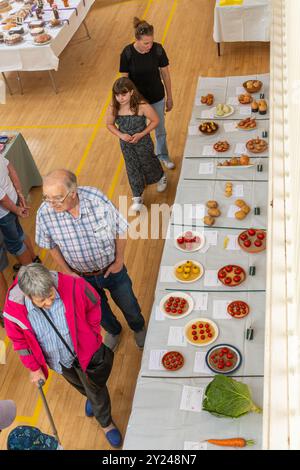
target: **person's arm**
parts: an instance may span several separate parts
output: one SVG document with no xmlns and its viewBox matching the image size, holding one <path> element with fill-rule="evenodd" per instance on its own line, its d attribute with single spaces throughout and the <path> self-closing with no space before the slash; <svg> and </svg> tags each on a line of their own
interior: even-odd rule
<svg viewBox="0 0 300 470">
<path fill-rule="evenodd" d="M 140 104 L 140 109 L 146 117 L 149 122 L 149 123 L 146 128 L 142 132 L 134 134 L 132 137 L 132 139 L 131 143 L 137 143 L 141 138 L 150 133 L 154 129 L 158 126 L 159 122 L 159 117 L 158 115 L 152 106 L 148 104 L 142 104 L 141 106 Z"/>
<path fill-rule="evenodd" d="M 14 167 L 10 162 L 7 167 L 9 175 L 9 176 L 18 195 L 20 206 L 26 209 L 30 208 L 27 206 L 25 198 L 23 194 L 22 189 L 21 183 L 17 173 Z"/>
<path fill-rule="evenodd" d="M 7 194 L 0 200 L 0 202 L 1 206 L 8 211 L 13 213 L 15 214 L 19 217 L 24 218 L 29 216 L 28 208 L 18 206 L 11 200 Z"/>
<path fill-rule="evenodd" d="M 19 354 L 21 361 L 26 368 L 29 369 L 31 382 L 35 383 L 37 386 L 40 379 L 47 381 L 40 367 L 40 364 L 36 360 L 31 350 L 30 344 L 27 341 L 22 329 L 14 322 L 7 318 L 4 313 L 4 318 L 5 328 L 7 335 L 12 342 L 14 350 Z M 6 304 L 4 309 L 10 311 Z"/>
<path fill-rule="evenodd" d="M 126 244 L 127 239 L 117 237 L 115 241 L 115 245 L 116 249 L 115 258 L 114 262 L 110 265 L 104 276 L 106 278 L 108 277 L 110 273 L 115 273 L 120 272 L 123 267 L 124 263 L 124 256 Z"/>
<path fill-rule="evenodd" d="M 171 86 L 171 79 L 169 70 L 169 66 L 168 66 L 160 68 L 160 70 L 163 82 L 165 87 L 166 93 L 166 112 L 170 111 L 173 107 L 172 89 Z"/>
<path fill-rule="evenodd" d="M 128 134 L 123 133 L 119 131 L 119 130 L 115 124 L 115 117 L 113 113 L 113 109 L 112 105 L 110 105 L 107 112 L 106 122 L 106 126 L 109 131 L 114 135 L 127 142 L 131 142 L 132 137 Z"/>
<path fill-rule="evenodd" d="M 50 254 L 52 258 L 59 267 L 62 272 L 66 274 L 71 275 L 75 277 L 80 277 L 75 273 L 74 273 L 66 262 L 58 246 L 57 246 L 54 248 L 49 250 Z"/>
</svg>

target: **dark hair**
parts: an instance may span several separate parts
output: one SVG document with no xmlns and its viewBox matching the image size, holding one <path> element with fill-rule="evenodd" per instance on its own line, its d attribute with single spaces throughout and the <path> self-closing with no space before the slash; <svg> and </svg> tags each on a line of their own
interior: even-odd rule
<svg viewBox="0 0 300 470">
<path fill-rule="evenodd" d="M 133 23 L 135 31 L 135 36 L 137 40 L 141 39 L 141 37 L 145 35 L 148 36 L 153 36 L 154 34 L 154 27 L 145 21 L 140 19 L 134 16 Z"/>
<path fill-rule="evenodd" d="M 116 118 L 117 115 L 120 108 L 120 103 L 116 100 L 116 95 L 121 94 L 125 94 L 125 93 L 133 91 L 130 100 L 130 106 L 131 112 L 132 110 L 136 116 L 139 110 L 139 105 L 146 102 L 142 96 L 138 91 L 133 82 L 129 78 L 125 77 L 121 77 L 114 82 L 112 90 L 112 99 L 113 113 Z"/>
</svg>

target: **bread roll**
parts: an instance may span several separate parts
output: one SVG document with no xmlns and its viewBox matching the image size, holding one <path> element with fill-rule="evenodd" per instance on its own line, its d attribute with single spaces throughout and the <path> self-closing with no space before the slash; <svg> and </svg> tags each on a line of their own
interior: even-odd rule
<svg viewBox="0 0 300 470">
<path fill-rule="evenodd" d="M 212 217 L 219 217 L 221 214 L 220 210 L 217 208 L 212 208 L 208 210 L 208 215 Z"/>
<path fill-rule="evenodd" d="M 239 220 L 243 220 L 246 216 L 246 213 L 241 210 L 239 212 L 238 210 L 235 214 L 235 218 Z"/>
<path fill-rule="evenodd" d="M 213 217 L 209 216 L 205 216 L 203 220 L 204 224 L 210 226 L 214 224 L 215 223 L 215 219 Z"/>
<path fill-rule="evenodd" d="M 235 205 L 239 206 L 237 207 L 242 207 L 242 206 L 246 205 L 245 201 L 238 199 L 235 201 Z"/>
<path fill-rule="evenodd" d="M 218 206 L 218 202 L 213 200 L 211 200 L 206 203 L 207 207 L 211 209 L 219 207 Z"/>
</svg>

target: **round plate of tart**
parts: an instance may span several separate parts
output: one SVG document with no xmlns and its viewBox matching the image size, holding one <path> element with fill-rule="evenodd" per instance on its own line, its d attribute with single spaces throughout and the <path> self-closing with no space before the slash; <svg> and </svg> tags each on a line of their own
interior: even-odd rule
<svg viewBox="0 0 300 470">
<path fill-rule="evenodd" d="M 240 104 L 244 105 L 248 105 L 252 103 L 253 99 L 251 95 L 247 94 L 242 94 L 238 96 L 238 100 Z"/>
<path fill-rule="evenodd" d="M 238 243 L 241 248 L 245 251 L 249 253 L 258 253 L 264 251 L 266 248 L 266 242 L 267 236 L 265 231 L 260 229 L 255 229 L 251 228 L 244 231 L 238 236 Z"/>
<path fill-rule="evenodd" d="M 184 330 L 187 341 L 191 344 L 197 346 L 206 346 L 212 343 L 217 339 L 219 332 L 218 326 L 212 320 L 205 318 L 197 318 L 192 320 L 186 324 Z"/>
<path fill-rule="evenodd" d="M 223 267 L 218 271 L 218 278 L 222 284 L 223 284 L 228 287 L 234 287 L 240 285 L 246 279 L 246 275 L 244 269 L 236 265 L 227 265 Z"/>
<path fill-rule="evenodd" d="M 168 351 L 170 352 L 165 353 L 162 358 L 162 363 L 163 367 L 169 371 L 176 371 L 182 368 L 184 364 L 184 359 L 183 355 L 179 352 L 175 351 Z"/>
<path fill-rule="evenodd" d="M 254 139 L 252 139 L 247 142 L 246 144 L 246 148 L 252 153 L 258 154 L 266 151 L 268 147 L 268 143 L 265 140 L 258 138 Z"/>
<path fill-rule="evenodd" d="M 212 106 L 214 101 L 214 95 L 212 94 L 208 94 L 205 96 L 201 96 L 201 104 L 206 104 L 208 106 Z"/>
<path fill-rule="evenodd" d="M 180 234 L 175 240 L 174 239 L 176 248 L 182 251 L 187 252 L 194 252 L 199 250 L 202 249 L 205 243 L 205 239 L 204 234 L 193 231 L 187 231 L 182 234 Z"/>
<path fill-rule="evenodd" d="M 240 121 L 237 125 L 237 128 L 244 131 L 251 131 L 255 129 L 256 129 L 257 125 L 256 123 L 256 119 L 252 118 L 249 117 Z"/>
<path fill-rule="evenodd" d="M 227 309 L 227 313 L 233 317 L 237 319 L 241 319 L 248 315 L 250 311 L 249 305 L 246 302 L 242 301 L 233 301 L 228 305 Z"/>
<path fill-rule="evenodd" d="M 166 317 L 173 319 L 179 319 L 184 317 L 190 314 L 194 307 L 194 302 L 193 298 L 189 295 L 183 292 L 173 292 L 169 293 L 162 298 L 160 302 L 159 307 Z"/>
<path fill-rule="evenodd" d="M 238 349 L 231 345 L 225 344 L 220 344 L 214 346 L 207 352 L 205 360 L 208 367 L 214 372 L 221 374 L 226 374 L 231 373 L 238 369 L 242 362 L 242 358 L 241 354 Z"/>
<path fill-rule="evenodd" d="M 218 104 L 217 106 L 213 108 L 214 116 L 216 118 L 225 118 L 231 116 L 235 111 L 234 107 L 232 105 L 224 104 Z"/>
<path fill-rule="evenodd" d="M 219 128 L 218 124 L 213 121 L 204 121 L 206 122 L 202 122 L 199 126 L 199 131 L 204 134 L 207 135 L 212 135 L 216 133 Z"/>
<path fill-rule="evenodd" d="M 226 141 L 219 141 L 215 143 L 213 147 L 216 152 L 220 152 L 219 153 L 228 151 L 230 147 L 230 144 Z"/>
<path fill-rule="evenodd" d="M 174 276 L 177 281 L 185 283 L 190 283 L 194 282 L 198 280 L 203 276 L 204 272 L 204 268 L 199 262 L 187 260 L 188 261 L 182 261 L 176 264 L 173 271 Z"/>
</svg>

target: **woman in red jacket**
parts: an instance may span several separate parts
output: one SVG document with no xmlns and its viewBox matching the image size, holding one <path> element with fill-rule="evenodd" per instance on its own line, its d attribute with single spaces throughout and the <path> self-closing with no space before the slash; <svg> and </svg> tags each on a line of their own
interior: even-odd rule
<svg viewBox="0 0 300 470">
<path fill-rule="evenodd" d="M 113 352 L 103 344 L 100 332 L 101 309 L 99 296 L 93 288 L 82 278 L 51 272 L 42 265 L 34 263 L 21 268 L 17 279 L 8 291 L 3 315 L 7 334 L 25 367 L 30 370 L 31 381 L 38 385 L 40 380 L 45 381 L 48 376 L 48 367 L 59 373 L 82 394 L 87 397 L 86 406 L 86 413 L 88 417 L 95 416 L 103 430 L 107 439 L 112 446 L 119 447 L 122 441 L 121 434 L 112 421 L 110 399 L 106 383 L 110 374 L 113 362 Z"/>
</svg>

